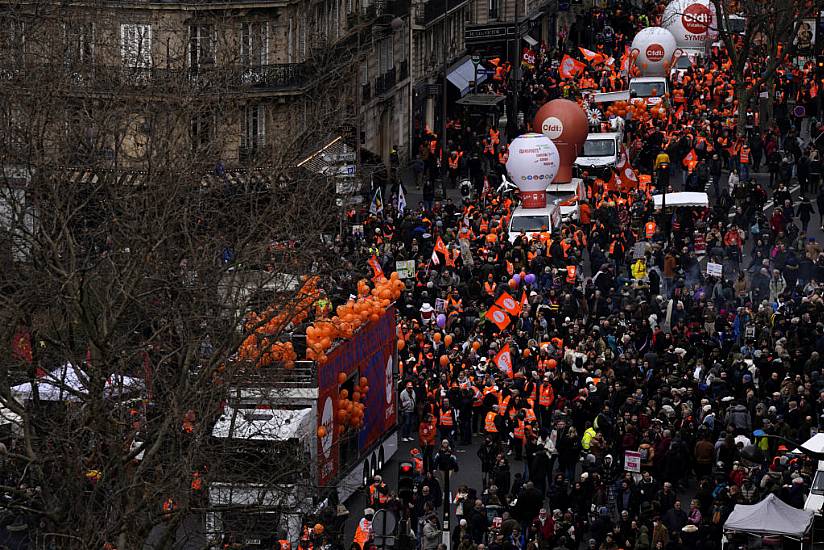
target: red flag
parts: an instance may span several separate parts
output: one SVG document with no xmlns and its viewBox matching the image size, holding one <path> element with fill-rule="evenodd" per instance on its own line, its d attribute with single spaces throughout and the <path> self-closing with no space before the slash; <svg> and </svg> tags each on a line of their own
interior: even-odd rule
<svg viewBox="0 0 824 550">
<path fill-rule="evenodd" d="M 513 373 L 511 353 L 507 342 L 494 357 L 494 361 L 497 367 L 510 378 L 513 378 Z"/>
<path fill-rule="evenodd" d="M 581 73 L 586 68 L 585 64 L 567 55 L 565 55 L 562 59 L 559 69 L 559 76 L 563 79 L 570 79 Z"/>
<path fill-rule="evenodd" d="M 614 169 L 611 172 L 610 178 L 605 184 L 605 189 L 608 191 L 614 191 L 618 190 L 619 181 L 616 179 L 616 175 Z"/>
<path fill-rule="evenodd" d="M 499 298 L 495 301 L 495 305 L 505 310 L 509 314 L 517 317 L 520 313 L 520 309 L 519 305 L 511 295 L 504 291 Z"/>
<path fill-rule="evenodd" d="M 12 338 L 12 356 L 16 359 L 31 364 L 33 360 L 33 355 L 31 341 L 31 337 L 29 333 L 26 329 L 19 329 Z"/>
<path fill-rule="evenodd" d="M 525 289 L 523 289 L 520 301 L 520 310 L 522 311 L 526 308 L 528 307 L 528 297 Z"/>
<path fill-rule="evenodd" d="M 494 305 L 486 311 L 485 317 L 491 321 L 502 331 L 509 325 L 511 321 L 509 316 L 504 310 L 497 306 Z"/>
<path fill-rule="evenodd" d="M 384 276 L 382 268 L 376 256 L 374 254 L 368 261 L 369 266 L 373 269 L 373 280 L 379 279 Z"/>
<path fill-rule="evenodd" d="M 693 147 L 685 156 L 682 161 L 683 167 L 689 167 L 690 163 L 698 161 L 697 154 Z"/>
</svg>

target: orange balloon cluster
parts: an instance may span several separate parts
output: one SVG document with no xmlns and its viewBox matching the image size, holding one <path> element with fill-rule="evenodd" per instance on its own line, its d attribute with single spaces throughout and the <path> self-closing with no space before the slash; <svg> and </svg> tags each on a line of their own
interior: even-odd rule
<svg viewBox="0 0 824 550">
<path fill-rule="evenodd" d="M 337 411 L 336 416 L 338 435 L 342 434 L 347 427 L 360 428 L 364 425 L 364 415 L 365 405 L 363 402 L 366 398 L 369 388 L 366 377 L 361 377 L 359 381 L 359 385 L 355 386 L 350 396 L 348 389 L 344 389 L 340 390 L 337 405 Z"/>
<path fill-rule="evenodd" d="M 253 312 L 247 315 L 244 327 L 249 334 L 239 347 L 238 353 L 241 360 L 253 362 L 257 367 L 268 366 L 274 363 L 282 362 L 286 368 L 292 368 L 297 357 L 291 343 L 276 342 L 276 338 L 287 324 L 297 324 L 302 322 L 307 318 L 309 309 L 320 295 L 317 285 L 319 277 L 305 277 L 293 301 L 277 311 L 272 307 L 267 308 L 261 315 Z"/>
<path fill-rule="evenodd" d="M 377 321 L 390 304 L 399 297 L 404 287 L 404 283 L 400 279 L 397 272 L 393 272 L 389 279 L 381 278 L 372 289 L 365 279 L 358 282 L 358 298 L 337 307 L 335 316 L 330 320 L 319 320 L 306 329 L 307 341 L 306 358 L 323 365 L 329 362 L 326 354 L 336 339 L 349 339 L 363 325 L 372 321 Z"/>
</svg>

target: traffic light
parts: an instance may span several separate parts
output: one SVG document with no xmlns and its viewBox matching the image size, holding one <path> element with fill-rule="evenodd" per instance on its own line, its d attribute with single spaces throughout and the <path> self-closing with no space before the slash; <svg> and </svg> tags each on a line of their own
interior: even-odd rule
<svg viewBox="0 0 824 550">
<path fill-rule="evenodd" d="M 399 462 L 398 477 L 398 494 L 401 500 L 406 503 L 411 502 L 413 495 L 414 488 L 415 468 L 413 462 L 407 460 Z"/>
</svg>

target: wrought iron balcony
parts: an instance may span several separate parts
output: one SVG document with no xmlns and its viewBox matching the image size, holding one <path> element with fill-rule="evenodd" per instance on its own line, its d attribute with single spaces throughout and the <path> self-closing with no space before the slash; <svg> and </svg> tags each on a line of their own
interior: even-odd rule
<svg viewBox="0 0 824 550">
<path fill-rule="evenodd" d="M 426 26 L 430 24 L 447 12 L 455 9 L 468 2 L 468 0 L 428 0 L 423 5 L 423 9 L 418 7 L 415 18 L 416 25 Z"/>
<path fill-rule="evenodd" d="M 376 79 L 375 94 L 378 95 L 382 95 L 390 91 L 395 85 L 397 81 L 396 69 L 394 67 Z"/>
<path fill-rule="evenodd" d="M 141 68 L 106 65 L 86 65 L 74 66 L 37 64 L 8 68 L 0 67 L 0 81 L 23 86 L 57 86 L 70 91 L 74 89 L 101 92 L 134 91 L 144 90 L 161 93 L 184 93 L 188 91 L 241 93 L 245 91 L 286 91 L 300 89 L 309 82 L 310 68 L 304 64 L 293 63 L 252 66 L 228 66 L 210 65 L 200 66 L 195 69 Z"/>
</svg>

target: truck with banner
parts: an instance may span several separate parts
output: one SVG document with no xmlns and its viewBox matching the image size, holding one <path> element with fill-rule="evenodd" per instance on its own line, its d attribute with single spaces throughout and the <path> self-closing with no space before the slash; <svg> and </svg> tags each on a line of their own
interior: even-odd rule
<svg viewBox="0 0 824 550">
<path fill-rule="evenodd" d="M 391 306 L 377 318 L 360 327 L 349 339 L 341 341 L 329 349 L 323 361 L 295 361 L 295 366 L 287 371 L 281 370 L 278 380 L 245 380 L 242 386 L 231 388 L 224 412 L 212 430 L 212 437 L 226 449 L 242 449 L 244 461 L 237 460 L 238 468 L 227 475 L 211 475 L 208 484 L 209 509 L 205 514 L 205 528 L 210 545 L 215 548 L 227 544 L 250 550 L 276 547 L 278 534 L 284 532 L 293 545 L 299 541 L 307 514 L 317 513 L 323 505 L 342 503 L 370 480 L 396 452 L 398 446 L 397 425 L 397 344 L 395 307 Z M 264 457 L 261 468 L 248 468 L 250 453 Z M 353 407 L 360 409 L 355 422 L 341 422 Z M 255 471 L 267 473 L 257 480 Z"/>
</svg>

